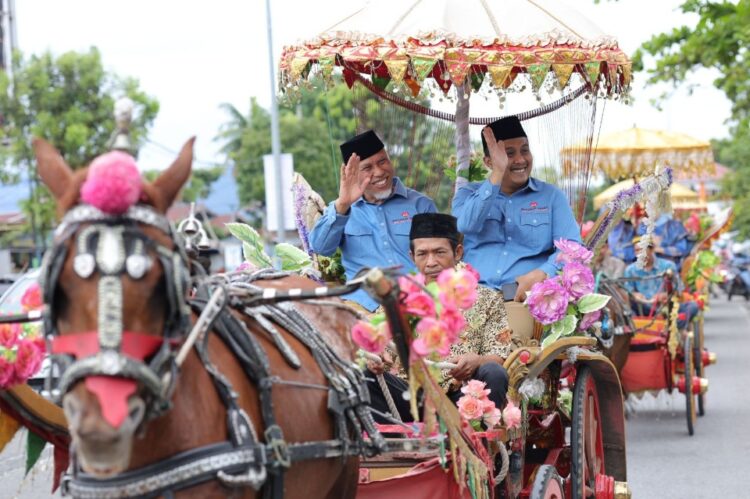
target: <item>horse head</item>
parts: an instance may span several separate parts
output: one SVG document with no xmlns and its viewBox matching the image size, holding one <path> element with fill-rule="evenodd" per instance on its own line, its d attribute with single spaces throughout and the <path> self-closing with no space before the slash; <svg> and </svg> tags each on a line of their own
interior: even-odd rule
<svg viewBox="0 0 750 499">
<path fill-rule="evenodd" d="M 134 165 L 134 160 L 125 154 L 97 158 L 89 168 L 73 172 L 55 148 L 38 138 L 34 143 L 39 175 L 54 196 L 61 222 L 56 231 L 53 246 L 45 257 L 42 281 L 46 305 L 45 328 L 61 375 L 55 392 L 61 397 L 77 459 L 83 470 L 97 477 L 111 476 L 128 469 L 134 437 L 147 419 L 158 416 L 168 409 L 175 376 L 174 351 L 189 324 L 189 312 L 185 304 L 188 278 L 187 261 L 183 250 L 175 238 L 165 214 L 191 173 L 193 139 L 187 142 L 172 165 L 152 183 L 143 182 L 136 174 L 136 190 L 123 190 L 121 184 L 135 179 L 115 177 L 109 179 L 109 190 L 88 184 L 99 170 Z M 123 197 L 135 193 L 135 197 L 123 205 Z"/>
</svg>

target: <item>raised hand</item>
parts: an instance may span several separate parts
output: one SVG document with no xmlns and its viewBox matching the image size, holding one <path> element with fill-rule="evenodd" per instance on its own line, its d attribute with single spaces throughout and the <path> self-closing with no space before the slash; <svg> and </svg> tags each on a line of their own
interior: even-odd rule
<svg viewBox="0 0 750 499">
<path fill-rule="evenodd" d="M 501 182 L 509 161 L 504 146 L 503 141 L 497 141 L 492 130 L 488 125 L 482 131 L 486 143 L 490 154 L 491 164 L 491 170 L 490 181 L 494 184 L 499 186 Z"/>
<path fill-rule="evenodd" d="M 360 157 L 356 153 L 351 155 L 347 163 L 341 165 L 339 195 L 335 203 L 336 211 L 340 214 L 344 214 L 349 211 L 350 206 L 362 196 L 366 187 L 369 183 L 371 179 L 371 174 L 360 177 L 359 172 Z"/>
</svg>

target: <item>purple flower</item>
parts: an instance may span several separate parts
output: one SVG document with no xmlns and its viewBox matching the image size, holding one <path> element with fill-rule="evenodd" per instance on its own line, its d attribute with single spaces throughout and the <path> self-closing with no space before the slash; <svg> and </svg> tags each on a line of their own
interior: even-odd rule
<svg viewBox="0 0 750 499">
<path fill-rule="evenodd" d="M 559 252 L 556 257 L 556 262 L 566 264 L 572 262 L 589 263 L 593 256 L 593 252 L 589 250 L 585 247 L 578 243 L 573 241 L 563 239 L 559 239 L 554 242 L 555 247 L 559 250 Z"/>
<path fill-rule="evenodd" d="M 529 293 L 527 301 L 529 307 L 529 311 L 536 320 L 545 325 L 551 324 L 563 318 L 566 314 L 566 310 L 568 306 L 569 296 L 558 277 L 550 278 L 533 285 Z"/>
<path fill-rule="evenodd" d="M 594 277 L 590 268 L 582 263 L 574 261 L 566 264 L 562 271 L 562 284 L 566 291 L 572 298 L 577 299 L 585 295 L 593 292 L 595 283 Z"/>
<path fill-rule="evenodd" d="M 584 331 L 588 329 L 596 322 L 600 319 L 601 315 L 601 310 L 596 310 L 596 311 L 584 314 L 580 321 L 578 326 L 579 330 Z"/>
<path fill-rule="evenodd" d="M 309 241 L 309 232 L 307 227 L 303 218 L 303 211 L 306 194 L 304 186 L 295 182 L 292 187 L 294 199 L 294 207 L 295 223 L 300 239 L 303 250 L 310 256 L 313 256 Z"/>
</svg>

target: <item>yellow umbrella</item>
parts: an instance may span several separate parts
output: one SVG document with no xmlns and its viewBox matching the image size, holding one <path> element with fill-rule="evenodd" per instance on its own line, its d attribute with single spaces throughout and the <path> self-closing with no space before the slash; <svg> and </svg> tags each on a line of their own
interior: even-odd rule
<svg viewBox="0 0 750 499">
<path fill-rule="evenodd" d="M 603 172 L 609 177 L 614 179 L 639 177 L 654 173 L 657 165 L 670 166 L 676 172 L 713 172 L 715 163 L 711 146 L 709 142 L 696 139 L 682 133 L 634 128 L 601 136 L 595 146 L 593 168 Z M 561 153 L 564 168 L 574 168 L 574 153 L 580 146 L 564 148 Z"/>
<path fill-rule="evenodd" d="M 673 207 L 677 209 L 690 208 L 694 208 L 698 209 L 702 207 L 698 194 L 687 187 L 680 184 L 673 184 L 669 188 L 670 197 Z M 594 197 L 594 207 L 597 211 L 605 204 L 615 198 L 618 193 L 633 186 L 634 182 L 631 178 L 613 185 Z"/>
</svg>

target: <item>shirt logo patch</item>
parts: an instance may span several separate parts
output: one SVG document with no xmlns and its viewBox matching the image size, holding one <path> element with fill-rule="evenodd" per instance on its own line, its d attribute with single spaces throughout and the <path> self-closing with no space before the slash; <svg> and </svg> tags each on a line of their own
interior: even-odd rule
<svg viewBox="0 0 750 499">
<path fill-rule="evenodd" d="M 403 211 L 401 214 L 403 218 L 409 218 L 409 212 L 407 211 Z"/>
<path fill-rule="evenodd" d="M 536 208 L 538 205 L 539 204 L 535 201 L 533 201 L 530 203 L 530 207 L 532 208 Z"/>
</svg>

